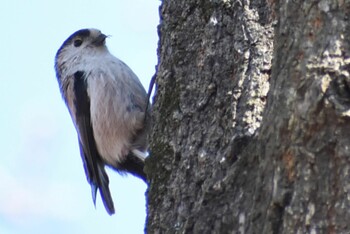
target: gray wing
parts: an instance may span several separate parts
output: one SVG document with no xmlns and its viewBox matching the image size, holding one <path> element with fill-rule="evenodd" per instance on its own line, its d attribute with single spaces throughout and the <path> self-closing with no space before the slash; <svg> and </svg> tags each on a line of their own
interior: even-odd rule
<svg viewBox="0 0 350 234">
<path fill-rule="evenodd" d="M 135 125 L 134 130 L 131 141 L 131 151 L 124 161 L 119 163 L 119 168 L 128 172 L 140 178 L 147 183 L 147 177 L 144 171 L 144 162 L 146 153 L 148 146 L 148 141 L 147 137 L 151 126 L 151 122 L 150 111 L 151 107 L 148 100 L 146 91 L 145 90 L 138 78 L 128 66 L 124 63 L 120 61 L 121 63 L 121 68 L 122 72 L 119 73 L 121 77 L 117 77 L 118 80 L 122 82 L 121 87 L 125 87 L 125 92 L 127 93 L 128 105 L 126 108 L 126 112 L 130 115 L 131 118 L 135 118 L 137 120 Z M 134 153 L 136 149 L 144 157 Z M 114 73 L 118 74 L 117 72 Z"/>
<path fill-rule="evenodd" d="M 72 97 L 73 103 L 66 102 L 69 105 L 74 105 L 75 113 L 70 113 L 75 115 L 75 123 L 79 136 L 79 143 L 80 151 L 87 179 L 91 186 L 92 192 L 92 197 L 95 205 L 96 199 L 96 195 L 97 189 L 99 189 L 102 200 L 107 211 L 111 216 L 115 211 L 113 202 L 109 188 L 109 180 L 104 167 L 101 157 L 98 153 L 93 133 L 93 129 L 91 125 L 90 104 L 90 99 L 87 92 L 87 83 L 83 72 L 79 71 L 74 74 L 74 79 L 72 91 L 74 97 Z"/>
<path fill-rule="evenodd" d="M 134 136 L 132 140 L 132 148 L 137 149 L 144 152 L 148 149 L 148 144 L 147 135 L 150 129 L 151 125 L 151 115 L 150 117 L 151 110 L 151 106 L 149 102 L 148 96 L 145 90 L 140 81 L 136 75 L 126 64 L 122 62 L 125 70 L 127 71 L 128 77 L 124 78 L 125 86 L 129 88 L 129 97 L 128 95 L 130 106 L 127 107 L 127 111 L 129 111 L 131 115 L 136 115 L 139 122 L 140 122 L 139 127 L 135 132 Z"/>
</svg>

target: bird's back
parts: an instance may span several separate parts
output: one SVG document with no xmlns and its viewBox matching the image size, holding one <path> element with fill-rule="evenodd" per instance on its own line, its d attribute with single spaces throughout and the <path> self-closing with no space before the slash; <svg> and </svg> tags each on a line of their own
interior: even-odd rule
<svg viewBox="0 0 350 234">
<path fill-rule="evenodd" d="M 115 57 L 111 56 L 107 59 L 105 58 L 103 63 L 95 63 L 96 68 L 92 69 L 87 78 L 88 84 L 88 93 L 90 97 L 91 118 L 96 144 L 101 157 L 111 166 L 118 167 L 118 163 L 123 161 L 133 147 L 147 148 L 147 140 L 138 139 L 147 137 L 139 132 L 143 128 L 147 103 L 147 94 L 137 77 L 128 66 Z M 136 146 L 132 142 L 143 142 L 144 146 L 140 145 Z"/>
</svg>

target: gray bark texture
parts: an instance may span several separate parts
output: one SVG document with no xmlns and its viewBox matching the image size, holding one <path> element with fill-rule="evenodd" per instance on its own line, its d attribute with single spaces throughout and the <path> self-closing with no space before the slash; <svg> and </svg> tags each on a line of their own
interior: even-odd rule
<svg viewBox="0 0 350 234">
<path fill-rule="evenodd" d="M 350 27 L 350 0 L 328 0 L 314 1 L 294 0 L 284 1 L 262 0 L 163 0 L 160 8 L 159 45 L 158 53 L 159 61 L 156 77 L 156 94 L 154 100 L 150 156 L 147 160 L 145 169 L 150 181 L 148 196 L 146 233 L 350 233 Z"/>
</svg>

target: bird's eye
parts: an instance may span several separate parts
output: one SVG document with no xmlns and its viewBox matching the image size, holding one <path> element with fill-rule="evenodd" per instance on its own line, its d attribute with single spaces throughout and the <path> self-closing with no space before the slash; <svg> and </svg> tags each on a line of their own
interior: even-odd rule
<svg viewBox="0 0 350 234">
<path fill-rule="evenodd" d="M 82 39 L 75 39 L 77 40 L 73 40 L 75 41 L 73 42 L 75 47 L 77 47 L 81 46 L 83 42 Z"/>
</svg>

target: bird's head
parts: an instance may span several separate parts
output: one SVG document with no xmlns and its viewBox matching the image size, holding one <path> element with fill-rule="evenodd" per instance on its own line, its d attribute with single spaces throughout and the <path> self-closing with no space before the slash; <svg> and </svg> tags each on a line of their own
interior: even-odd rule
<svg viewBox="0 0 350 234">
<path fill-rule="evenodd" d="M 105 40 L 107 36 L 97 29 L 82 29 L 77 31 L 67 38 L 59 49 L 56 54 L 55 61 L 55 67 L 58 78 L 62 73 L 62 72 L 68 69 L 67 64 L 73 65 L 74 64 L 78 64 L 84 58 L 93 56 L 99 53 L 107 51 Z"/>
</svg>

